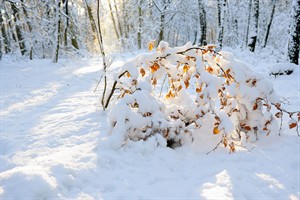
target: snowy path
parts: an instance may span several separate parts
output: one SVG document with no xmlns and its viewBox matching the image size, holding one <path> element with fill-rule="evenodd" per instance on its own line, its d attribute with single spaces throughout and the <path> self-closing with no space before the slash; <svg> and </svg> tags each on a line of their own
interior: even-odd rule
<svg viewBox="0 0 300 200">
<path fill-rule="evenodd" d="M 99 73 L 99 60 L 95 59 L 53 65 L 50 61 L 14 62 L 1 62 L 1 110 L 0 117 L 1 121 L 0 160 L 0 197 L 4 199 L 288 199 L 299 200 L 300 192 L 300 151 L 299 138 L 292 133 L 279 137 L 275 133 L 269 137 L 259 141 L 251 152 L 243 151 L 230 155 L 222 150 L 206 155 L 200 143 L 187 147 L 174 150 L 167 148 L 156 148 L 154 141 L 138 142 L 118 151 L 109 150 L 102 146 L 105 142 L 101 135 L 105 133 L 106 128 L 106 121 L 105 114 L 99 110 L 98 99 L 100 93 L 92 93 Z M 299 87 L 293 81 L 278 79 L 275 83 L 276 88 L 286 91 L 290 98 L 292 104 L 298 101 Z M 289 81 L 290 85 L 284 88 L 280 81 Z M 299 78 L 299 73 L 289 78 Z M 292 88 L 298 88 L 294 93 Z"/>
</svg>

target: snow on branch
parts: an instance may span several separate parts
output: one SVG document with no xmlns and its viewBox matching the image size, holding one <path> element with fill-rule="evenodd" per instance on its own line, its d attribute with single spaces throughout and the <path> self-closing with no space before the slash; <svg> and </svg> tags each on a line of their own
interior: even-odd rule
<svg viewBox="0 0 300 200">
<path fill-rule="evenodd" d="M 161 42 L 155 51 L 148 53 L 141 54 L 125 64 L 116 75 L 114 84 L 106 104 L 107 107 L 113 94 L 118 93 L 118 100 L 109 113 L 108 117 L 110 132 L 114 140 L 114 146 L 118 148 L 127 141 L 146 140 L 151 137 L 156 137 L 161 145 L 163 140 L 171 146 L 177 146 L 193 141 L 192 132 L 200 128 L 207 123 L 212 127 L 212 133 L 204 133 L 209 134 L 222 135 L 221 139 L 216 148 L 221 144 L 231 152 L 235 151 L 239 141 L 258 139 L 259 135 L 268 135 L 278 129 L 276 117 L 281 119 L 279 131 L 281 131 L 283 114 L 287 114 L 290 118 L 289 128 L 297 128 L 298 133 L 300 116 L 299 112 L 290 112 L 283 109 L 278 96 L 274 92 L 272 84 L 257 73 L 250 70 L 246 64 L 235 59 L 230 52 L 215 52 L 215 46 L 211 45 L 202 47 L 192 46 L 190 42 L 181 47 L 170 48 L 167 42 Z"/>
</svg>

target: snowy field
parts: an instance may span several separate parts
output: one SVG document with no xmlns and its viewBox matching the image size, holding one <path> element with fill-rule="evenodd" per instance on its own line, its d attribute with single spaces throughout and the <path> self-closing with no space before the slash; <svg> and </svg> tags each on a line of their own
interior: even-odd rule
<svg viewBox="0 0 300 200">
<path fill-rule="evenodd" d="M 214 147 L 218 141 L 211 141 L 196 140 L 193 145 L 172 149 L 165 147 L 157 147 L 156 142 L 151 140 L 140 142 L 132 143 L 118 150 L 112 150 L 106 147 L 107 112 L 101 111 L 99 100 L 101 91 L 93 92 L 100 74 L 101 60 L 95 56 L 81 59 L 61 60 L 58 64 L 54 64 L 49 60 L 40 60 L 26 61 L 11 59 L 7 57 L 0 61 L 1 83 L 0 176 L 0 199 L 7 199 L 193 199 L 284 199 L 299 200 L 300 192 L 300 139 L 294 130 L 289 130 L 285 118 L 282 135 L 278 137 L 278 132 L 273 132 L 267 137 L 261 137 L 259 141 L 248 145 L 249 152 L 243 148 L 231 155 L 221 147 L 207 155 L 205 154 Z M 267 56 L 258 58 L 254 55 L 237 52 L 236 57 L 248 62 L 253 70 L 263 73 L 274 85 L 276 91 L 285 103 L 285 108 L 293 111 L 300 110 L 300 67 L 296 69 L 291 76 L 269 77 L 270 62 L 277 62 L 272 58 Z M 110 71 L 110 75 L 121 66 L 124 61 L 133 55 L 116 56 Z"/>
</svg>

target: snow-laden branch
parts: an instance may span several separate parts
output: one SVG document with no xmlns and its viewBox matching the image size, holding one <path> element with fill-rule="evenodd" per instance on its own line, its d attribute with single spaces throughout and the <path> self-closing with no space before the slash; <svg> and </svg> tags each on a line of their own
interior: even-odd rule
<svg viewBox="0 0 300 200">
<path fill-rule="evenodd" d="M 117 88 L 119 92 L 118 102 L 111 109 L 108 116 L 110 129 L 116 147 L 120 147 L 125 140 L 144 140 L 158 134 L 170 144 L 182 145 L 194 140 L 192 132 L 200 128 L 205 124 L 209 124 L 212 131 L 204 134 L 212 134 L 223 137 L 217 147 L 221 144 L 232 152 L 236 151 L 234 147 L 245 141 L 255 141 L 262 135 L 268 135 L 278 128 L 276 118 L 282 118 L 282 114 L 288 114 L 291 119 L 290 128 L 298 127 L 299 119 L 299 112 L 289 112 L 281 108 L 281 103 L 278 96 L 274 92 L 272 84 L 261 75 L 251 71 L 246 64 L 235 59 L 231 53 L 225 52 L 217 52 L 214 45 L 201 47 L 193 46 L 189 43 L 181 47 L 170 48 L 167 42 L 161 42 L 155 51 L 148 53 L 141 54 L 132 60 L 125 63 L 116 76 L 110 95 L 106 102 L 106 108 Z M 168 88 L 163 88 L 165 76 L 168 84 Z M 298 115 L 298 119 L 294 119 L 292 115 Z M 274 110 L 278 110 L 276 114 L 272 114 Z"/>
</svg>

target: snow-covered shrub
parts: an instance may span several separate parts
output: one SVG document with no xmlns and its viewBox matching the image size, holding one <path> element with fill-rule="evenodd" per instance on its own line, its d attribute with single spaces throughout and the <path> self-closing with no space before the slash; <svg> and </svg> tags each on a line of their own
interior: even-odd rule
<svg viewBox="0 0 300 200">
<path fill-rule="evenodd" d="M 170 48 L 167 42 L 161 42 L 156 50 L 138 56 L 124 65 L 115 77 L 115 82 L 110 96 L 107 101 L 109 102 L 112 95 L 118 87 L 119 91 L 118 102 L 112 107 L 108 117 L 110 132 L 114 138 L 115 146 L 120 147 L 126 140 L 146 140 L 151 136 L 159 134 L 170 144 L 180 145 L 193 140 L 191 132 L 201 127 L 203 122 L 210 122 L 214 132 L 204 134 L 222 134 L 221 144 L 235 152 L 235 141 L 243 139 L 249 140 L 257 139 L 259 134 L 268 134 L 278 126 L 274 117 L 281 118 L 283 113 L 289 113 L 291 118 L 297 113 L 290 113 L 282 109 L 279 98 L 275 93 L 271 83 L 260 75 L 250 70 L 246 64 L 235 59 L 231 53 L 225 52 L 216 52 L 213 45 L 202 47 L 192 46 L 190 42 L 181 47 Z M 272 114 L 271 109 L 279 110 L 276 115 Z M 291 124 L 298 126 L 299 118 Z"/>
</svg>

